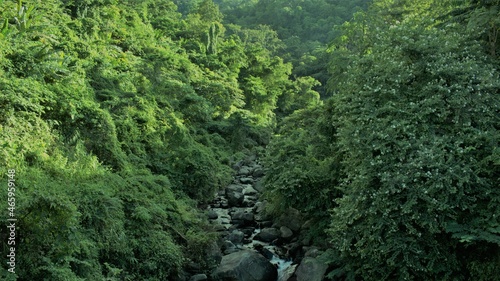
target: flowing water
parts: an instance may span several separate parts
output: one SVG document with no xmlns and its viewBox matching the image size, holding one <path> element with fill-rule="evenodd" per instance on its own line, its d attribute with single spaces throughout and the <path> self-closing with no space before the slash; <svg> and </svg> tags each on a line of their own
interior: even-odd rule
<svg viewBox="0 0 500 281">
<path fill-rule="evenodd" d="M 264 242 L 254 240 L 254 238 L 261 230 L 257 228 L 254 231 L 250 239 L 252 242 L 243 246 L 244 248 L 253 250 L 258 247 L 257 245 L 261 246 L 271 254 L 272 254 L 272 258 L 269 260 L 272 264 L 276 266 L 278 272 L 278 276 L 277 281 L 287 281 L 283 279 L 287 270 L 291 267 L 293 262 L 291 259 L 287 259 L 281 258 L 277 253 L 281 250 L 275 246 L 269 244 Z"/>
<path fill-rule="evenodd" d="M 285 273 L 292 265 L 292 260 L 286 260 L 279 257 L 275 255 L 270 261 L 273 264 L 277 266 L 278 276 L 277 281 L 286 281 L 284 280 L 283 280 Z"/>
</svg>

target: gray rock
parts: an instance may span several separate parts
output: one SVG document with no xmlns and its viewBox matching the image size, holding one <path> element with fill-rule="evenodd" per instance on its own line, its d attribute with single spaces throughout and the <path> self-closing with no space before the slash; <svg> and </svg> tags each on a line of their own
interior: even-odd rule
<svg viewBox="0 0 500 281">
<path fill-rule="evenodd" d="M 253 171 L 252 171 L 251 167 L 247 166 L 243 166 L 239 169 L 238 174 L 238 175 L 243 176 L 247 176 L 251 175 Z"/>
<path fill-rule="evenodd" d="M 255 213 L 259 213 L 263 212 L 265 208 L 267 203 L 265 202 L 260 201 L 256 203 L 253 209 L 254 214 Z"/>
<path fill-rule="evenodd" d="M 227 255 L 232 253 L 240 251 L 236 248 L 236 247 L 231 241 L 227 240 L 226 239 L 223 243 L 222 247 L 223 251 L 224 254 Z"/>
<path fill-rule="evenodd" d="M 188 280 L 191 281 L 203 281 L 208 280 L 208 279 L 207 275 L 203 274 L 196 274 L 198 275 L 194 275 Z"/>
<path fill-rule="evenodd" d="M 231 217 L 227 214 L 227 210 L 223 209 L 214 209 L 218 216 L 217 219 L 212 220 L 211 222 L 214 224 L 220 224 L 225 225 L 230 224 L 231 220 Z"/>
<path fill-rule="evenodd" d="M 254 182 L 253 178 L 247 177 L 243 177 L 238 180 L 243 184 L 252 184 Z"/>
<path fill-rule="evenodd" d="M 249 186 L 244 187 L 243 191 L 242 191 L 244 195 L 249 195 L 247 196 L 254 195 L 258 194 L 258 191 L 254 189 L 251 185 L 247 185 Z"/>
<path fill-rule="evenodd" d="M 226 225 L 230 224 L 231 221 L 230 218 L 223 217 L 219 217 L 216 221 L 220 223 L 221 224 Z"/>
<path fill-rule="evenodd" d="M 307 257 L 302 260 L 295 273 L 297 277 L 297 281 L 322 281 L 328 267 L 327 265 L 315 258 Z"/>
<path fill-rule="evenodd" d="M 244 250 L 224 256 L 219 266 L 212 272 L 211 277 L 215 280 L 225 280 L 248 281 L 275 281 L 277 277 L 277 269 L 267 260 L 259 254 L 253 251 Z"/>
<path fill-rule="evenodd" d="M 239 206 L 243 203 L 244 197 L 242 190 L 243 192 L 243 187 L 239 185 L 230 184 L 225 190 L 225 194 L 227 198 L 229 206 Z"/>
<path fill-rule="evenodd" d="M 239 249 L 235 247 L 236 248 L 229 248 L 224 251 L 224 254 L 227 255 L 235 253 L 240 251 L 240 249 Z"/>
<path fill-rule="evenodd" d="M 255 243 L 254 245 L 254 249 L 257 251 L 268 260 L 272 260 L 275 254 L 263 245 L 259 243 Z"/>
<path fill-rule="evenodd" d="M 242 167 L 240 166 L 243 166 L 243 161 L 241 161 L 243 160 L 239 161 L 236 163 L 232 165 L 232 168 L 237 171 L 238 170 Z"/>
<path fill-rule="evenodd" d="M 274 228 L 265 228 L 261 230 L 254 238 L 256 240 L 264 242 L 271 242 L 277 239 L 280 235 L 280 231 Z"/>
<path fill-rule="evenodd" d="M 312 241 L 311 237 L 308 236 L 306 237 L 299 242 L 304 246 L 308 246 L 311 245 Z"/>
<path fill-rule="evenodd" d="M 222 249 L 224 250 L 230 248 L 235 248 L 235 246 L 232 242 L 228 240 L 224 240 L 222 244 Z"/>
<path fill-rule="evenodd" d="M 207 217 L 210 219 L 216 219 L 218 218 L 218 214 L 213 210 L 209 210 L 207 213 Z"/>
<path fill-rule="evenodd" d="M 203 269 L 202 268 L 201 264 L 196 262 L 190 261 L 186 263 L 186 270 L 190 271 L 191 272 L 199 272 Z M 185 275 L 183 279 L 187 279 L 188 275 Z"/>
<path fill-rule="evenodd" d="M 233 220 L 231 221 L 232 223 L 232 228 L 238 229 L 239 228 L 245 227 L 246 225 L 245 221 L 241 220 Z"/>
<path fill-rule="evenodd" d="M 286 240 L 288 240 L 292 238 L 293 236 L 293 231 L 291 230 L 287 227 L 286 226 L 282 226 L 281 228 L 280 226 L 280 237 Z"/>
<path fill-rule="evenodd" d="M 250 237 L 253 233 L 255 229 L 254 227 L 250 227 L 248 228 L 244 228 L 239 230 L 242 231 L 245 235 L 246 237 Z"/>
<path fill-rule="evenodd" d="M 235 220 L 240 220 L 246 222 L 250 222 L 254 220 L 254 216 L 252 213 L 244 211 L 237 211 L 232 215 L 232 219 Z"/>
<path fill-rule="evenodd" d="M 244 236 L 244 233 L 238 230 L 234 230 L 228 235 L 227 239 L 233 243 L 234 244 L 241 244 L 243 240 Z"/>
<path fill-rule="evenodd" d="M 226 187 L 224 195 L 227 196 L 227 193 L 230 192 L 234 191 L 241 192 L 242 192 L 243 188 L 244 187 L 240 184 L 231 184 Z"/>
<path fill-rule="evenodd" d="M 293 208 L 289 208 L 282 214 L 276 222 L 276 226 L 278 227 L 285 226 L 295 232 L 299 231 L 303 223 L 303 218 L 300 212 L 297 210 Z"/>
<path fill-rule="evenodd" d="M 302 245 L 298 242 L 294 242 L 285 246 L 288 251 L 289 256 L 294 257 L 300 256 L 302 251 Z"/>
<path fill-rule="evenodd" d="M 245 196 L 244 200 L 242 204 L 243 206 L 248 207 L 253 207 L 257 201 L 258 200 L 257 197 L 253 196 Z"/>
</svg>

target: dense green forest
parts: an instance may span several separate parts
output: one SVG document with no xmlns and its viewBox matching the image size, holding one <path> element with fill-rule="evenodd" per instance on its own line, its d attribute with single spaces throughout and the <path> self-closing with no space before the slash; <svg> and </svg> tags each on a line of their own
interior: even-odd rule
<svg viewBox="0 0 500 281">
<path fill-rule="evenodd" d="M 209 255 L 218 236 L 203 213 L 203 208 L 232 178 L 232 165 L 249 155 L 258 155 L 266 170 L 264 184 L 269 213 L 276 217 L 292 206 L 315 222 L 305 235 L 328 253 L 328 280 L 497 280 L 500 275 L 500 87 L 499 66 L 500 0 L 376 0 L 370 1 L 314 0 L 185 0 L 29 0 L 0 0 L 0 169 L 2 176 L 1 218 L 6 226 L 15 218 L 15 273 L 9 272 L 8 255 L 13 254 L 9 228 L 1 227 L 3 261 L 0 280 L 183 280 L 183 272 L 195 263 L 201 272 L 210 272 L 216 265 Z"/>
<path fill-rule="evenodd" d="M 500 124 L 498 40 L 497 35 L 500 30 L 499 1 L 381 1 L 374 1 L 367 11 L 354 14 L 354 19 L 342 25 L 342 35 L 336 38 L 328 50 L 330 78 L 328 87 L 333 96 L 322 105 L 298 110 L 284 120 L 267 151 L 266 165 L 271 172 L 267 176 L 268 197 L 278 209 L 293 206 L 317 218 L 317 237 L 325 238 L 333 267 L 330 277 L 351 280 L 497 280 L 500 275 L 500 158 L 498 129 Z"/>
<path fill-rule="evenodd" d="M 220 6 L 229 34 L 239 34 L 244 41 L 251 40 L 253 33 L 266 41 L 265 46 L 275 54 L 281 57 L 286 61 L 293 63 L 292 76 L 297 77 L 310 76 L 321 82 L 312 87 L 323 96 L 327 96 L 326 83 L 329 78 L 328 73 L 328 56 L 326 51 L 330 42 L 340 35 L 340 31 L 337 27 L 341 26 L 345 21 L 350 20 L 355 12 L 365 8 L 369 1 L 365 0 L 338 1 L 326 0 L 277 0 L 215 0 L 214 2 Z M 186 13 L 193 9 L 200 0 L 177 0 L 180 10 Z"/>
</svg>

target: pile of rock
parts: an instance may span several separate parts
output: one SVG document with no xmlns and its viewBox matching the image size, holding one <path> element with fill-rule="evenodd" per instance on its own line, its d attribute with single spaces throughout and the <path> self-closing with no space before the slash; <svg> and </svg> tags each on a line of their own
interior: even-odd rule
<svg viewBox="0 0 500 281">
<path fill-rule="evenodd" d="M 264 175 L 264 171 L 261 165 L 254 159 L 246 160 L 239 163 L 233 167 L 236 171 L 233 182 L 218 194 L 207 210 L 207 215 L 214 226 L 221 234 L 222 239 L 219 246 L 223 256 L 218 267 L 208 276 L 201 274 L 192 276 L 190 281 L 214 280 L 261 281 L 286 281 L 290 280 L 307 281 L 321 281 L 326 271 L 326 266 L 311 255 L 311 250 L 306 251 L 307 241 L 299 241 L 298 236 L 300 230 L 308 226 L 302 215 L 296 209 L 290 209 L 280 217 L 274 220 L 265 213 L 266 201 L 261 201 L 260 196 L 263 191 L 261 180 Z M 294 265 L 290 262 L 284 264 L 283 260 L 294 260 Z M 278 268 L 278 265 L 287 264 L 287 268 Z"/>
</svg>

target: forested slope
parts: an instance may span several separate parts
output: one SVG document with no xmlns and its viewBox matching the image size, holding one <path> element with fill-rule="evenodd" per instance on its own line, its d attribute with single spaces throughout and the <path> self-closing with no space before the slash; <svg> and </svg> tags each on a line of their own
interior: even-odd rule
<svg viewBox="0 0 500 281">
<path fill-rule="evenodd" d="M 143 1 L 84 1 L 46 0 L 40 1 L 1 1 L 0 66 L 0 121 L 1 173 L 14 179 L 11 194 L 15 201 L 12 215 L 17 219 L 15 274 L 7 273 L 7 263 L 2 262 L 1 280 L 65 280 L 173 280 L 183 267 L 193 262 L 208 267 L 215 262 L 204 256 L 215 237 L 196 207 L 212 199 L 215 192 L 231 179 L 230 164 L 250 149 L 267 143 L 275 123 L 274 111 L 280 95 L 287 93 L 293 99 L 296 87 L 309 91 L 314 82 L 290 80 L 291 67 L 257 40 L 244 41 L 236 35 L 226 36 L 219 9 L 210 1 L 203 1 L 184 19 L 173 3 L 167 0 Z M 4 222 L 9 218 L 6 176 L 2 184 L 1 217 Z M 11 251 L 8 243 L 9 229 L 1 229 L 3 257 Z M 298 100 L 289 105 L 319 101 L 317 93 L 308 100 Z"/>
<path fill-rule="evenodd" d="M 330 46 L 330 78 L 328 87 L 333 96 L 322 105 L 297 111 L 285 120 L 269 146 L 265 163 L 269 170 L 266 179 L 269 197 L 278 212 L 290 207 L 298 208 L 316 219 L 316 235 L 330 252 L 331 277 L 349 280 L 498 280 L 500 260 L 500 156 L 499 152 L 500 88 L 498 51 L 499 1 L 403 1 L 375 0 L 367 12 L 357 13 L 353 21 L 343 24 L 342 33 Z"/>
<path fill-rule="evenodd" d="M 214 0 L 220 7 L 230 33 L 242 33 L 238 28 L 242 26 L 247 29 L 243 33 L 257 34 L 265 41 L 268 48 L 294 66 L 292 74 L 296 77 L 310 76 L 321 82 L 313 88 L 323 96 L 327 96 L 327 91 L 325 87 L 328 77 L 328 60 L 326 51 L 328 44 L 340 34 L 337 28 L 346 21 L 351 19 L 354 13 L 367 7 L 369 0 L 338 1 L 324 0 L 219 0 Z M 175 0 L 181 12 L 187 13 L 195 8 L 199 0 Z"/>
</svg>

